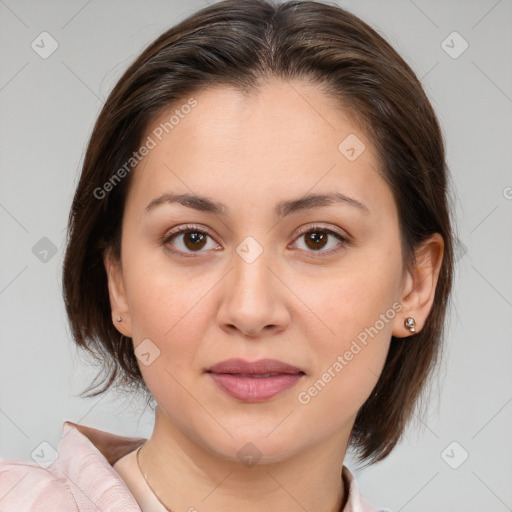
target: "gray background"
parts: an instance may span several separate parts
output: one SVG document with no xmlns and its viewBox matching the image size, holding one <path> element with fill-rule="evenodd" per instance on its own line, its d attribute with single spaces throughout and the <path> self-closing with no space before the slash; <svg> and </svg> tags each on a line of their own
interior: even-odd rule
<svg viewBox="0 0 512 512">
<path fill-rule="evenodd" d="M 383 462 L 355 474 L 363 494 L 371 503 L 397 511 L 512 511 L 512 373 L 510 369 L 512 358 L 512 172 L 510 146 L 512 139 L 512 1 L 355 0 L 338 2 L 368 22 L 390 41 L 420 77 L 441 121 L 456 198 L 454 205 L 459 239 L 458 267 L 445 356 L 427 416 L 416 419 L 400 446 Z M 28 1 L 0 0 L 0 211 L 2 259 L 0 267 L 0 458 L 28 459 L 43 440 L 57 448 L 64 419 L 125 435 L 149 437 L 153 414 L 139 402 L 112 393 L 84 401 L 75 396 L 94 378 L 95 371 L 76 354 L 67 325 L 60 289 L 66 220 L 85 147 L 102 103 L 120 75 L 147 43 L 178 21 L 206 4 L 202 1 Z M 44 60 L 31 46 L 45 30 L 59 43 L 56 51 Z M 460 56 L 464 40 L 470 45 Z M 353 470 L 351 459 L 344 461 Z"/>
</svg>

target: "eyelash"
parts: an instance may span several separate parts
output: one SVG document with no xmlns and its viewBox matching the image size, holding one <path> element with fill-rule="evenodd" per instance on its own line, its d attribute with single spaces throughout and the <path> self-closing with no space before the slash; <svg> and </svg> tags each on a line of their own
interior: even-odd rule
<svg viewBox="0 0 512 512">
<path fill-rule="evenodd" d="M 341 250 L 341 247 L 350 244 L 351 242 L 348 238 L 333 230 L 318 225 L 315 225 L 299 228 L 299 233 L 295 240 L 295 241 L 304 235 L 313 232 L 319 232 L 326 233 L 333 236 L 338 239 L 341 243 L 339 247 L 325 251 L 321 250 L 317 251 L 305 251 L 312 257 L 325 257 Z M 194 225 L 185 225 L 165 236 L 162 240 L 162 244 L 166 245 L 174 238 L 185 233 L 198 233 L 206 235 L 213 239 L 209 232 Z M 168 250 L 181 256 L 186 257 L 199 257 L 203 251 L 189 252 L 173 249 L 167 247 Z"/>
</svg>

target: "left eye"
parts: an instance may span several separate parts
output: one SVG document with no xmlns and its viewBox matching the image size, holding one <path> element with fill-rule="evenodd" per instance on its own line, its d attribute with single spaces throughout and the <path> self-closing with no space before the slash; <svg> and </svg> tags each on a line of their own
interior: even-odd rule
<svg viewBox="0 0 512 512">
<path fill-rule="evenodd" d="M 298 240 L 304 237 L 304 245 L 306 251 L 309 252 L 329 253 L 337 251 L 336 246 L 342 246 L 348 243 L 348 240 L 340 234 L 329 229 L 321 227 L 314 227 L 303 231 L 302 232 L 297 239 Z M 334 242 L 333 238 L 338 240 L 338 244 L 331 242 Z M 331 245 L 326 251 L 325 248 L 325 247 Z"/>
</svg>

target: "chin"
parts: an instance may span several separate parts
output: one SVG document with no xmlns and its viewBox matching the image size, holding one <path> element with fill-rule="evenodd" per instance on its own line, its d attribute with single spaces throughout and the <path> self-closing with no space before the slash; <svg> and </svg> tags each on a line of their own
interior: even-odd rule
<svg viewBox="0 0 512 512">
<path fill-rule="evenodd" d="M 271 464 L 281 462 L 295 455 L 301 446 L 297 443 L 297 436 L 283 435 L 283 433 L 273 432 L 269 437 L 269 430 L 247 426 L 246 428 L 240 428 L 232 437 L 220 434 L 219 438 L 214 441 L 211 437 L 203 440 L 209 451 L 219 458 L 229 462 L 243 463 L 247 467 L 257 464 Z"/>
</svg>

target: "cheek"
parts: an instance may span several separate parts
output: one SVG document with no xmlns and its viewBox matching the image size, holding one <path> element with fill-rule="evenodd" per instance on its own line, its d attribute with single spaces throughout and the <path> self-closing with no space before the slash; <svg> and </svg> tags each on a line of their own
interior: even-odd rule
<svg viewBox="0 0 512 512">
<path fill-rule="evenodd" d="M 306 392 L 301 403 L 315 402 L 315 407 L 333 409 L 333 418 L 336 418 L 336 410 L 340 414 L 355 413 L 368 397 L 376 383 L 384 365 L 389 348 L 394 320 L 401 306 L 397 301 L 400 268 L 396 263 L 395 255 L 390 255 L 389 259 L 380 258 L 376 261 L 360 258 L 364 265 L 350 267 L 350 271 L 330 278 L 329 286 L 310 288 L 308 299 L 312 309 L 323 322 L 316 320 L 314 324 L 321 327 L 314 330 L 309 326 L 308 340 L 315 345 L 310 347 L 314 358 L 313 373 L 301 391 Z"/>
<path fill-rule="evenodd" d="M 191 318 L 203 318 L 201 311 L 204 307 L 201 302 L 207 294 L 212 285 L 212 278 L 206 273 L 200 277 L 191 275 L 189 269 L 178 269 L 172 265 L 163 249 L 136 247 L 134 243 L 126 242 L 126 270 L 125 275 L 126 291 L 132 320 L 133 338 L 137 340 L 148 337 L 152 337 L 166 343 L 170 342 L 175 337 L 175 333 L 181 330 L 194 328 L 194 322 L 190 322 Z"/>
<path fill-rule="evenodd" d="M 312 373 L 297 392 L 296 399 L 304 414 L 311 418 L 323 418 L 316 425 L 318 436 L 326 435 L 351 421 L 368 398 L 375 386 L 382 371 L 390 345 L 392 318 L 396 313 L 392 307 L 381 309 L 380 305 L 385 303 L 377 300 L 372 305 L 367 296 L 361 303 L 364 307 L 345 308 L 342 303 L 329 315 L 336 335 L 318 336 L 309 339 L 315 340 L 315 347 L 310 347 L 315 358 Z M 381 312 L 389 315 L 383 320 L 379 319 Z M 352 305 L 356 306 L 358 300 L 354 300 Z"/>
<path fill-rule="evenodd" d="M 138 362 L 144 381 L 157 402 L 161 404 L 172 404 L 181 411 L 189 410 L 194 404 L 183 388 L 191 389 L 191 371 L 197 364 L 197 355 L 208 315 L 205 310 L 207 293 L 212 286 L 211 279 L 191 279 L 189 275 L 171 270 L 170 264 L 146 254 L 132 252 L 129 267 L 131 271 L 126 273 L 126 286 L 132 325 L 132 336 L 136 353 L 139 345 L 149 339 L 151 348 L 157 356 L 146 366 L 140 358 Z"/>
<path fill-rule="evenodd" d="M 136 247 L 129 255 L 126 264 L 125 280 L 131 318 L 132 336 L 135 350 L 144 341 L 158 356 L 148 365 L 142 364 L 142 358 L 138 362 L 143 378 L 155 399 L 169 400 L 183 407 L 188 407 L 187 397 L 180 391 L 181 387 L 173 378 L 174 376 L 185 386 L 193 374 L 192 370 L 199 364 L 197 355 L 210 313 L 205 310 L 209 307 L 208 293 L 217 281 L 210 273 L 192 278 L 189 272 L 177 272 L 163 256 Z M 165 396 L 159 396 L 165 391 Z"/>
<path fill-rule="evenodd" d="M 360 338 L 364 338 L 364 333 L 376 325 L 378 331 L 386 337 L 391 335 L 392 325 L 391 319 L 396 315 L 393 305 L 398 298 L 399 268 L 392 265 L 390 260 L 386 265 L 382 261 L 372 263 L 361 258 L 361 263 L 366 263 L 346 269 L 336 275 L 332 275 L 324 282 L 325 286 L 319 286 L 318 280 L 309 284 L 309 292 L 307 296 L 311 310 L 317 313 L 321 322 L 316 321 L 314 325 L 323 325 L 325 337 L 317 337 L 323 350 L 330 352 L 347 349 L 351 340 L 355 339 L 361 334 Z"/>
</svg>

